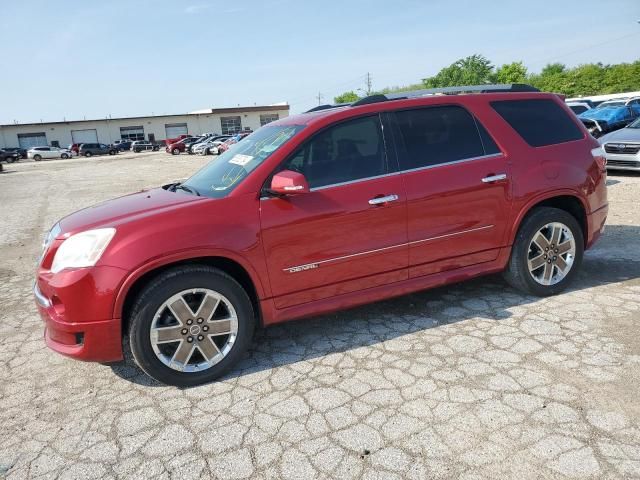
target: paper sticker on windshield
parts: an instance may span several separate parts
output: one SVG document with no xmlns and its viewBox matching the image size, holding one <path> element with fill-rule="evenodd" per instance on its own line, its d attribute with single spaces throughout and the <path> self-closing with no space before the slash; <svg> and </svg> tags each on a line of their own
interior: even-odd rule
<svg viewBox="0 0 640 480">
<path fill-rule="evenodd" d="M 228 162 L 231 164 L 239 165 L 240 166 L 244 166 L 250 162 L 255 157 L 247 155 L 237 154 Z"/>
</svg>

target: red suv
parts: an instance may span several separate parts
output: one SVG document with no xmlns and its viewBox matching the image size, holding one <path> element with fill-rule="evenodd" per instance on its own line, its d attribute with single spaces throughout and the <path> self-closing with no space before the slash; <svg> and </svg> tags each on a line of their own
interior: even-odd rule
<svg viewBox="0 0 640 480">
<path fill-rule="evenodd" d="M 328 312 L 501 271 L 510 284 L 531 295 L 555 295 L 567 287 L 580 267 L 584 250 L 592 246 L 602 232 L 607 215 L 605 160 L 598 144 L 558 96 L 521 86 L 465 87 L 463 94 L 433 95 L 434 91 L 372 96 L 348 106 L 325 107 L 277 121 L 258 130 L 185 181 L 122 197 L 72 214 L 55 225 L 46 238 L 34 289 L 37 305 L 44 320 L 46 344 L 57 352 L 83 360 L 110 362 L 123 359 L 123 336 L 127 336 L 136 363 L 149 375 L 166 384 L 185 386 L 211 381 L 233 366 L 249 345 L 255 327 Z"/>
</svg>

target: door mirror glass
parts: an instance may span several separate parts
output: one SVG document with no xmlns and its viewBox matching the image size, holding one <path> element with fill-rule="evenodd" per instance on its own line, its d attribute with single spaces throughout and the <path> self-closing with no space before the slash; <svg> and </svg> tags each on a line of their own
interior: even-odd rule
<svg viewBox="0 0 640 480">
<path fill-rule="evenodd" d="M 289 195 L 309 193 L 310 191 L 306 177 L 301 173 L 290 170 L 283 170 L 272 177 L 270 191 L 276 194 L 283 195 Z"/>
</svg>

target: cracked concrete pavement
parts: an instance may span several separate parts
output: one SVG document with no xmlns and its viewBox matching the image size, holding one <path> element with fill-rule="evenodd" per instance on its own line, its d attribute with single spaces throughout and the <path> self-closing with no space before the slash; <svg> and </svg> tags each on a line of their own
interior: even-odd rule
<svg viewBox="0 0 640 480">
<path fill-rule="evenodd" d="M 129 363 L 109 366 L 71 361 L 46 349 L 31 292 L 33 272 L 44 232 L 62 215 L 109 198 L 186 176 L 205 162 L 203 157 L 148 154 L 5 165 L 7 173 L 0 175 L 2 211 L 0 286 L 0 478 L 186 478 L 331 479 L 640 478 L 640 185 L 640 174 L 609 175 L 610 214 L 607 231 L 595 249 L 587 253 L 580 276 L 568 293 L 548 299 L 531 298 L 507 287 L 497 275 L 257 332 L 251 351 L 236 370 L 217 383 L 185 390 L 157 385 Z"/>
</svg>

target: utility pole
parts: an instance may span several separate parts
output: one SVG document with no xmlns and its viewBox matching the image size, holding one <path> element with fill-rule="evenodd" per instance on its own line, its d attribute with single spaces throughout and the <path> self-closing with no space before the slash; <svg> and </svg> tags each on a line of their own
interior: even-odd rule
<svg viewBox="0 0 640 480">
<path fill-rule="evenodd" d="M 318 105 L 321 105 L 322 103 L 323 96 L 321 92 L 319 92 L 316 98 L 318 99 Z"/>
<path fill-rule="evenodd" d="M 367 96 L 370 96 L 372 92 L 372 78 L 370 73 L 368 72 L 367 71 L 366 78 L 366 88 Z"/>
</svg>

